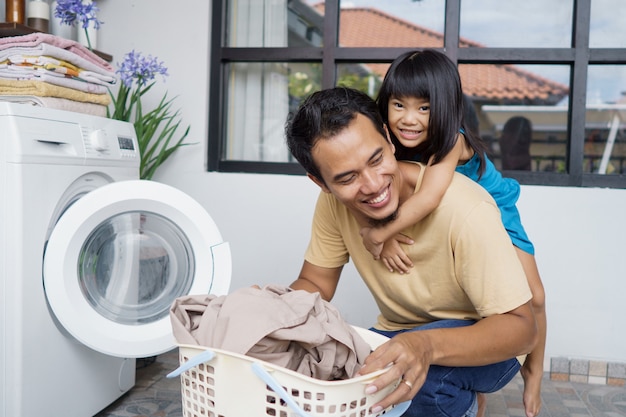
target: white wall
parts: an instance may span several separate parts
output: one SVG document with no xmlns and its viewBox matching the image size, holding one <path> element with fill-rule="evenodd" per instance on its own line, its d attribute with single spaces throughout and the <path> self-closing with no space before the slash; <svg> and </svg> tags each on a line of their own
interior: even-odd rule
<svg viewBox="0 0 626 417">
<path fill-rule="evenodd" d="M 99 0 L 100 18 L 105 22 L 98 35 L 98 49 L 113 55 L 115 65 L 132 49 L 157 56 L 168 65 L 170 76 L 158 94 L 167 90 L 178 97 L 177 102 L 183 110 L 184 121 L 192 126 L 189 141 L 200 143 L 180 150 L 161 170 L 155 179 L 178 187 L 202 203 L 220 227 L 225 240 L 230 241 L 233 258 L 233 288 L 257 284 L 275 283 L 288 284 L 297 276 L 308 239 L 311 214 L 318 189 L 307 178 L 298 176 L 210 173 L 205 171 L 210 17 L 210 0 L 183 0 L 176 2 L 161 0 Z M 528 232 L 536 245 L 538 262 L 547 293 L 548 335 L 546 354 L 546 370 L 551 356 L 626 362 L 626 322 L 622 305 L 626 291 L 626 264 L 622 247 L 626 238 L 626 219 L 622 207 L 626 201 L 626 190 L 617 190 L 524 186 L 519 206 Z M 344 274 L 335 302 L 349 322 L 362 326 L 371 325 L 377 313 L 373 300 L 350 265 Z"/>
<path fill-rule="evenodd" d="M 626 362 L 626 325 L 624 310 L 624 302 L 626 291 L 626 267 L 624 246 L 626 242 L 626 217 L 623 212 L 626 201 L 626 190 L 524 186 L 519 204 L 523 222 L 536 247 L 536 256 L 546 291 L 547 301 L 548 327 L 547 358 L 559 356 Z"/>
</svg>

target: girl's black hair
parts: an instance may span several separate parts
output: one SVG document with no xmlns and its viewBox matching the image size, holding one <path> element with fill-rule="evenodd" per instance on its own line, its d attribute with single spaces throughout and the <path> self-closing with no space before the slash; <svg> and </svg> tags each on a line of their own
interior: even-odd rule
<svg viewBox="0 0 626 417">
<path fill-rule="evenodd" d="M 430 104 L 430 115 L 428 131 L 428 141 L 415 148 L 405 148 L 389 129 L 390 136 L 396 148 L 396 159 L 408 159 L 415 160 L 418 156 L 420 161 L 426 163 L 433 157 L 433 164 L 440 162 L 454 147 L 458 134 L 462 129 L 467 142 L 480 159 L 479 176 L 484 170 L 486 147 L 473 128 L 466 125 L 464 97 L 458 70 L 455 64 L 444 54 L 434 50 L 427 49 L 422 51 L 408 51 L 394 60 L 385 76 L 376 101 L 383 120 L 388 125 L 388 108 L 390 99 L 395 98 L 415 97 L 428 100 Z"/>
</svg>

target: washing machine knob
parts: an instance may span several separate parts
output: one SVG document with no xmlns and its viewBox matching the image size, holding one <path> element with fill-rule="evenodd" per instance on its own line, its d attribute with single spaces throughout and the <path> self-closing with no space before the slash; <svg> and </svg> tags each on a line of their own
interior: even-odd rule
<svg viewBox="0 0 626 417">
<path fill-rule="evenodd" d="M 89 142 L 93 149 L 99 152 L 106 151 L 109 146 L 106 131 L 101 129 L 96 129 L 89 134 Z"/>
</svg>

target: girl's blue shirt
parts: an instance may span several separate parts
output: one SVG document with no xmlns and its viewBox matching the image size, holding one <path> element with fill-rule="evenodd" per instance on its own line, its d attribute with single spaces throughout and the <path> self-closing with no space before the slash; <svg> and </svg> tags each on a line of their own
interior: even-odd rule
<svg viewBox="0 0 626 417">
<path fill-rule="evenodd" d="M 465 163 L 457 166 L 456 171 L 468 177 L 479 184 L 491 194 L 500 209 L 503 223 L 512 240 L 513 244 L 529 254 L 534 255 L 534 247 L 527 235 L 522 225 L 519 212 L 516 206 L 520 193 L 520 185 L 515 179 L 503 177 L 491 160 L 489 160 L 485 154 L 485 168 L 483 174 L 479 177 L 479 170 L 480 160 L 476 154 L 472 158 Z"/>
</svg>

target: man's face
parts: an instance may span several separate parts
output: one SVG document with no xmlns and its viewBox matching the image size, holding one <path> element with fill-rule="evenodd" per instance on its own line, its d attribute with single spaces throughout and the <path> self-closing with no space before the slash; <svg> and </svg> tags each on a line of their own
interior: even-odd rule
<svg viewBox="0 0 626 417">
<path fill-rule="evenodd" d="M 381 135 L 370 120 L 359 113 L 349 126 L 332 138 L 318 140 L 312 150 L 312 155 L 319 168 L 325 185 L 311 177 L 325 192 L 331 193 L 353 213 L 360 221 L 366 221 L 372 225 L 380 225 L 393 219 L 399 207 L 399 184 L 400 174 L 398 165 L 394 155 L 394 146 Z"/>
</svg>

